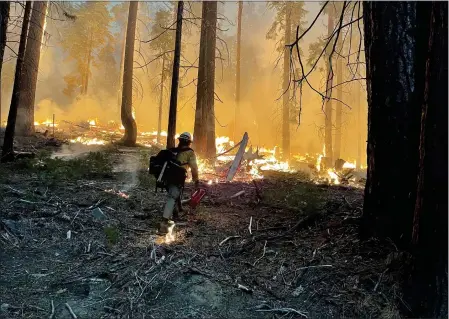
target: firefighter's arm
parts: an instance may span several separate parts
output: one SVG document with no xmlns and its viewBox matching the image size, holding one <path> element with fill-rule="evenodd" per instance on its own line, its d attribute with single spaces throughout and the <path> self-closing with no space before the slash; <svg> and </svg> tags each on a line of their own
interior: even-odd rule
<svg viewBox="0 0 449 319">
<path fill-rule="evenodd" d="M 192 175 L 192 179 L 196 184 L 199 180 L 198 173 L 198 167 L 195 153 L 191 152 L 193 153 L 189 160 L 189 162 L 188 164 L 191 170 Z"/>
</svg>

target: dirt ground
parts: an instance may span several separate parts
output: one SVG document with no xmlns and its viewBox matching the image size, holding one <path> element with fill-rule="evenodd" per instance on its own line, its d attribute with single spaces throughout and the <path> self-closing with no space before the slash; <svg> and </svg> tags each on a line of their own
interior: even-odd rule
<svg viewBox="0 0 449 319">
<path fill-rule="evenodd" d="M 48 153 L 40 152 L 34 160 L 26 159 L 0 166 L 0 318 L 345 318 L 398 318 L 398 308 L 404 306 L 396 282 L 401 265 L 394 264 L 398 253 L 391 243 L 372 240 L 360 242 L 357 235 L 357 225 L 362 212 L 363 190 L 355 188 L 314 184 L 301 174 L 269 174 L 257 183 L 262 199 L 258 200 L 254 184 L 250 182 L 219 183 L 207 186 L 207 194 L 196 211 L 187 211 L 183 222 L 176 224 L 173 242 L 155 234 L 166 194 L 154 192 L 154 180 L 144 171 L 151 149 L 114 147 L 76 149 L 77 158 L 53 159 L 49 152 L 57 148 L 48 147 Z M 59 154 L 71 154 L 66 145 Z M 242 189 L 245 194 L 231 198 Z M 192 192 L 188 185 L 184 197 Z"/>
</svg>

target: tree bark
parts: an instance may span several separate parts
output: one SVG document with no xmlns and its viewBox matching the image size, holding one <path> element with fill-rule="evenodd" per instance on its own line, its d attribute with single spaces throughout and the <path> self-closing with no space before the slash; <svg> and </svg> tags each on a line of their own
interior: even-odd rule
<svg viewBox="0 0 449 319">
<path fill-rule="evenodd" d="M 133 1 L 129 3 L 129 11 L 127 29 L 124 67 L 122 100 L 121 113 L 121 119 L 125 132 L 122 141 L 125 146 L 135 146 L 137 137 L 137 126 L 132 114 L 132 94 L 133 88 L 132 84 L 133 78 L 133 69 L 134 47 L 136 26 L 138 6 L 138 1 Z"/>
<path fill-rule="evenodd" d="M 368 104 L 368 141 L 367 150 L 368 162 L 367 181 L 365 190 L 364 217 L 366 235 L 390 236 L 393 240 L 408 245 L 411 238 L 411 221 L 410 214 L 414 207 L 416 193 L 419 133 L 421 111 L 419 102 L 422 79 L 413 75 L 424 68 L 416 64 L 412 53 L 416 51 L 414 28 L 416 24 L 416 3 L 406 2 L 383 3 L 365 2 L 363 8 L 364 14 L 365 44 Z"/>
<path fill-rule="evenodd" d="M 234 141 L 236 141 L 237 134 L 239 134 L 239 123 L 240 101 L 240 90 L 241 82 L 240 84 L 241 76 L 240 78 L 241 58 L 241 28 L 242 18 L 243 2 L 239 0 L 238 5 L 237 28 L 237 41 L 236 64 L 236 82 L 235 105 L 235 109 L 234 132 Z"/>
<path fill-rule="evenodd" d="M 199 62 L 198 76 L 197 95 L 194 131 L 194 142 L 195 148 L 200 156 L 211 157 L 215 156 L 215 126 L 214 103 L 215 58 L 216 40 L 217 10 L 217 2 L 208 1 L 204 1 L 202 9 L 202 19 Z"/>
<path fill-rule="evenodd" d="M 1 109 L 2 104 L 1 99 L 2 95 L 1 94 L 1 73 L 3 61 L 3 58 L 6 45 L 7 37 L 7 29 L 9 17 L 10 6 L 10 2 L 8 1 L 2 1 L 4 2 L 0 2 L 0 63 L 0 117 L 0 128 L 1 126 L 2 121 L 1 112 L 2 107 Z"/>
<path fill-rule="evenodd" d="M 183 8 L 184 2 L 179 0 L 178 4 L 176 33 L 174 59 L 172 77 L 172 81 L 170 99 L 170 103 L 168 123 L 167 138 L 167 148 L 175 147 L 176 123 L 177 117 L 177 104 L 178 94 L 179 78 L 180 60 L 181 50 L 182 30 Z"/>
<path fill-rule="evenodd" d="M 447 91 L 448 81 L 447 2 L 363 2 L 368 96 L 368 171 L 361 231 L 362 236 L 390 237 L 400 248 L 410 251 L 413 257 L 412 267 L 403 287 L 406 302 L 412 307 L 408 317 L 447 317 L 447 262 L 448 256 L 447 233 L 447 190 L 447 177 L 448 145 L 447 130 L 448 102 Z"/>
<path fill-rule="evenodd" d="M 325 154 L 324 154 L 327 159 L 326 167 L 333 166 L 333 159 L 332 136 L 332 103 L 331 96 L 329 96 L 325 103 L 325 107 L 324 111 L 325 121 Z M 330 89 L 333 85 L 333 75 L 334 77 L 333 71 L 331 68 L 330 62 L 327 56 L 326 61 L 326 72 L 327 80 L 326 89 L 326 93 L 329 95 Z M 332 15 L 328 12 L 328 37 L 331 37 L 334 28 L 334 24 Z"/>
<path fill-rule="evenodd" d="M 447 200 L 448 186 L 447 182 L 448 168 L 448 132 L 447 128 L 448 108 L 448 98 L 447 94 L 448 80 L 448 24 L 447 17 L 448 13 L 447 2 L 417 3 L 417 17 L 419 24 L 417 46 L 421 46 L 427 51 L 421 63 L 425 64 L 424 84 L 419 145 L 418 179 L 416 200 L 414 209 L 412 235 L 413 251 L 416 258 L 413 269 L 408 297 L 409 303 L 413 305 L 414 316 L 421 317 L 447 317 L 447 295 L 448 227 L 448 204 Z"/>
<path fill-rule="evenodd" d="M 47 1 L 33 1 L 33 6 L 27 40 L 23 68 L 24 75 L 22 81 L 22 86 L 20 94 L 16 127 L 17 134 L 27 136 L 34 134 L 34 108 L 36 89 L 39 67 L 39 63 L 46 16 L 47 5 Z"/>
<path fill-rule="evenodd" d="M 4 138 L 1 161 L 4 162 L 14 160 L 13 147 L 16 121 L 19 102 L 20 94 L 20 89 L 22 85 L 23 69 L 25 50 L 27 39 L 27 33 L 29 24 L 31 8 L 31 1 L 27 1 L 25 7 L 20 39 L 18 55 L 16 65 L 15 76 L 10 108 Z"/>
<path fill-rule="evenodd" d="M 165 79 L 165 54 L 162 59 L 161 79 L 160 99 L 159 100 L 158 119 L 157 139 L 157 143 L 161 144 L 161 124 L 162 120 L 163 102 L 164 87 Z"/>
<path fill-rule="evenodd" d="M 288 161 L 290 158 L 290 91 L 289 87 L 290 83 L 290 50 L 286 47 L 284 48 L 283 83 L 283 96 L 282 137 L 282 145 L 283 151 L 282 153 L 283 159 Z M 285 35 L 284 44 L 287 45 L 291 43 L 291 3 L 286 1 L 285 20 Z"/>
<path fill-rule="evenodd" d="M 336 100 L 335 125 L 335 131 L 334 152 L 333 156 L 335 160 L 341 159 L 341 153 L 342 131 L 342 104 Z M 337 85 L 343 82 L 343 69 L 342 58 L 337 55 L 336 60 Z M 342 102 L 342 86 L 340 85 L 336 88 L 337 94 L 337 99 Z M 337 50 L 342 51 L 341 44 L 341 40 L 337 46 Z"/>
</svg>

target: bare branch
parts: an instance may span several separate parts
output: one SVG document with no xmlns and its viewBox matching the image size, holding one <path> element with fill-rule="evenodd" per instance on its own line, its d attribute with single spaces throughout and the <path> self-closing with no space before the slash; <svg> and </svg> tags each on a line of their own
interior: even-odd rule
<svg viewBox="0 0 449 319">
<path fill-rule="evenodd" d="M 138 68 L 142 68 L 145 67 L 154 61 L 158 59 L 164 55 L 168 53 L 174 52 L 174 50 L 171 50 L 164 52 L 158 55 L 147 63 L 140 67 Z"/>
<path fill-rule="evenodd" d="M 329 2 L 330 1 L 326 1 L 314 19 L 309 27 L 303 32 L 301 36 L 295 38 L 297 39 L 289 46 L 294 46 L 298 44 L 301 39 L 309 32 L 318 19 L 318 18 L 322 13 Z M 299 29 L 299 26 L 298 27 Z"/>
</svg>

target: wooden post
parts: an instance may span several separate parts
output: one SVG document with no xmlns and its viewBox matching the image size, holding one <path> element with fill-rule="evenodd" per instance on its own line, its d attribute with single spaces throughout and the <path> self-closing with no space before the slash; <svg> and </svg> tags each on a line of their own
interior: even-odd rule
<svg viewBox="0 0 449 319">
<path fill-rule="evenodd" d="M 55 135 L 55 114 L 53 114 L 53 138 Z"/>
</svg>

